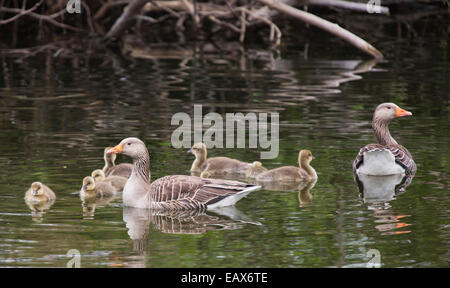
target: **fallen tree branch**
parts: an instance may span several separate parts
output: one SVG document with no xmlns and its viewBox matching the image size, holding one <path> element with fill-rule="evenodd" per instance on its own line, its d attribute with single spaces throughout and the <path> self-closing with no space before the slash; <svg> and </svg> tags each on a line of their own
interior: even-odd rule
<svg viewBox="0 0 450 288">
<path fill-rule="evenodd" d="M 364 3 L 352 2 L 340 0 L 309 0 L 304 4 L 311 6 L 323 6 L 332 7 L 351 10 L 356 11 L 370 13 L 367 8 L 368 4 Z M 378 5 L 379 6 L 375 6 L 380 9 L 377 13 L 378 14 L 390 15 L 389 8 L 384 6 Z"/>
<path fill-rule="evenodd" d="M 344 40 L 349 43 L 368 54 L 378 59 L 384 58 L 383 57 L 382 53 L 370 44 L 361 38 L 347 30 L 334 23 L 328 21 L 315 15 L 295 8 L 284 3 L 273 0 L 258 0 L 259 2 L 290 16 L 317 27 L 326 31 Z"/>
<path fill-rule="evenodd" d="M 129 3 L 129 0 L 118 0 L 120 1 L 109 0 L 109 1 L 102 5 L 102 7 L 98 9 L 93 18 L 95 20 L 100 20 L 106 13 L 109 9 L 119 5 L 124 5 Z"/>
<path fill-rule="evenodd" d="M 129 27 L 131 23 L 140 12 L 143 7 L 149 0 L 131 0 L 125 10 L 122 14 L 115 22 L 108 32 L 105 38 L 117 38 Z"/>
</svg>

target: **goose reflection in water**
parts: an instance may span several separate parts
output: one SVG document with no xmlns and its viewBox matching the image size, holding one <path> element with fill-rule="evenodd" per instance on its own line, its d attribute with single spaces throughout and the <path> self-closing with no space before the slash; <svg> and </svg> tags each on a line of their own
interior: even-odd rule
<svg viewBox="0 0 450 288">
<path fill-rule="evenodd" d="M 412 231 L 406 230 L 399 231 L 395 229 L 405 228 L 411 224 L 400 222 L 412 215 L 396 215 L 389 202 L 397 198 L 395 197 L 404 193 L 414 177 L 414 175 L 407 175 L 399 174 L 383 176 L 372 176 L 360 174 L 361 175 L 354 174 L 356 183 L 363 198 L 364 202 L 368 204 L 368 209 L 374 211 L 375 223 L 381 223 L 374 227 L 383 235 L 388 235 L 408 233 Z"/>
<path fill-rule="evenodd" d="M 129 207 L 123 207 L 123 218 L 130 238 L 133 242 L 133 249 L 137 255 L 126 259 L 114 259 L 115 264 L 112 266 L 122 266 L 145 267 L 146 256 L 149 254 L 149 245 L 150 227 L 152 226 L 156 229 L 164 233 L 173 234 L 182 234 L 199 235 L 214 230 L 229 230 L 242 229 L 246 224 L 255 225 L 262 225 L 261 223 L 253 221 L 245 214 L 232 205 L 227 207 L 217 208 L 204 212 L 197 210 L 171 211 L 159 211 L 148 209 L 144 209 Z"/>
</svg>

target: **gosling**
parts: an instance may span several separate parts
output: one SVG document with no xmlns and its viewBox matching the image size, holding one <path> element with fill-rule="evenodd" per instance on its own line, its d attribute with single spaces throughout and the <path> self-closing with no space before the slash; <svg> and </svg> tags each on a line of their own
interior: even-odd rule
<svg viewBox="0 0 450 288">
<path fill-rule="evenodd" d="M 24 197 L 25 201 L 34 203 L 43 202 L 48 202 L 53 201 L 57 198 L 55 194 L 49 187 L 44 184 L 40 182 L 33 182 L 30 187 L 26 192 Z"/>
<path fill-rule="evenodd" d="M 256 182 L 270 182 L 274 181 L 287 182 L 301 182 L 305 181 L 308 182 L 317 180 L 317 176 L 316 172 L 313 167 L 310 166 L 310 162 L 314 159 L 310 150 L 300 150 L 298 158 L 299 167 L 291 166 L 285 166 L 270 170 L 260 174 L 256 178 Z"/>
<path fill-rule="evenodd" d="M 122 191 L 127 181 L 127 178 L 119 176 L 113 175 L 106 177 L 105 176 L 104 172 L 100 169 L 96 169 L 91 173 L 91 177 L 93 177 L 95 181 L 95 183 L 104 182 L 109 183 L 118 191 Z"/>
<path fill-rule="evenodd" d="M 83 179 L 82 186 L 82 188 L 80 192 L 80 197 L 82 201 L 89 198 L 93 198 L 110 197 L 115 195 L 117 191 L 116 190 L 111 184 L 111 183 L 106 182 L 102 182 L 96 183 L 93 177 L 89 176 L 88 176 Z"/>
<path fill-rule="evenodd" d="M 107 151 L 111 149 L 111 147 L 106 147 L 104 150 L 104 157 L 105 165 L 102 169 L 106 177 L 111 176 L 120 176 L 128 179 L 131 175 L 133 165 L 129 163 L 123 163 L 116 165 L 115 164 L 115 160 L 117 156 L 116 154 L 110 154 L 106 153 Z"/>
<path fill-rule="evenodd" d="M 254 161 L 251 166 L 247 169 L 246 174 L 246 178 L 255 178 L 260 174 L 265 172 L 269 170 L 268 169 L 262 166 L 262 163 L 258 161 Z"/>
<path fill-rule="evenodd" d="M 204 178 L 208 178 L 215 174 L 238 174 L 245 175 L 250 168 L 251 168 L 253 164 L 244 162 L 226 157 L 219 157 L 207 158 L 207 149 L 204 143 L 199 142 L 193 145 L 189 152 L 195 155 L 195 160 L 194 160 L 190 170 L 193 173 L 200 173 L 200 177 Z"/>
</svg>

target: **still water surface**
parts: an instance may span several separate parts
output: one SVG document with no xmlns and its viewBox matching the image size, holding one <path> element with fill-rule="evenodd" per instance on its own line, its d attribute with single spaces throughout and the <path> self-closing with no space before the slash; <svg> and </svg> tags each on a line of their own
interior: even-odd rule
<svg viewBox="0 0 450 288">
<path fill-rule="evenodd" d="M 0 83 L 0 267 L 65 267 L 68 260 L 66 254 L 71 248 L 81 251 L 81 267 L 367 267 L 369 249 L 379 250 L 383 267 L 448 267 L 450 258 L 449 183 L 450 154 L 447 40 L 435 36 L 412 43 L 406 40 L 388 39 L 375 45 L 388 55 L 382 62 L 366 61 L 357 53 L 340 48 L 336 51 L 325 41 L 316 41 L 306 52 L 305 43 L 290 43 L 281 49 L 280 54 L 254 51 L 241 56 L 197 55 L 191 58 L 169 59 L 125 59 L 109 55 L 113 61 L 91 55 L 72 61 L 57 61 L 44 54 L 19 63 L 3 56 Z M 188 174 L 194 156 L 171 146 L 170 137 L 176 126 L 170 126 L 171 117 L 179 111 L 193 115 L 193 104 L 203 104 L 203 113 L 280 112 L 280 153 L 276 159 L 262 161 L 268 169 L 284 165 L 296 165 L 298 150 L 310 149 L 315 157 L 311 164 L 319 174 L 317 184 L 301 191 L 283 191 L 259 190 L 221 213 L 156 215 L 144 210 L 123 208 L 120 198 L 83 208 L 76 192 L 81 188 L 82 178 L 103 165 L 103 148 L 119 143 L 121 139 L 131 136 L 139 137 L 146 143 L 151 155 L 152 179 L 171 174 Z M 413 113 L 413 117 L 391 123 L 392 135 L 411 152 L 418 166 L 418 172 L 404 193 L 386 201 L 372 201 L 362 196 L 353 178 L 351 163 L 359 148 L 375 141 L 370 124 L 374 107 L 384 101 L 394 102 Z M 41 181 L 52 187 L 58 199 L 45 214 L 32 212 L 22 198 L 32 181 Z M 209 156 L 227 156 L 245 161 L 259 160 L 260 149 L 211 149 Z M 130 161 L 120 155 L 117 162 Z"/>
</svg>

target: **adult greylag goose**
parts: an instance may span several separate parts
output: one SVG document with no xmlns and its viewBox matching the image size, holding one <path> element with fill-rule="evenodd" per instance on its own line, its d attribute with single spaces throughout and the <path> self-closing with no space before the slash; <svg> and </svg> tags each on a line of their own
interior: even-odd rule
<svg viewBox="0 0 450 288">
<path fill-rule="evenodd" d="M 132 164 L 128 163 L 123 163 L 116 165 L 115 166 L 116 155 L 114 154 L 110 154 L 106 153 L 107 151 L 111 149 L 111 147 L 106 147 L 104 150 L 104 156 L 105 166 L 103 167 L 103 171 L 106 177 L 111 176 L 118 176 L 128 178 L 130 177 L 133 166 Z"/>
<path fill-rule="evenodd" d="M 209 178 L 215 175 L 232 174 L 239 174 L 244 175 L 257 164 L 253 163 L 248 163 L 244 162 L 234 159 L 226 157 L 217 157 L 207 158 L 207 149 L 204 143 L 199 142 L 194 144 L 188 152 L 189 152 L 195 155 L 195 159 L 191 167 L 191 172 L 196 173 L 200 173 L 200 177 L 205 178 Z M 256 162 L 260 164 L 260 162 Z M 263 169 L 262 165 L 260 165 Z"/>
<path fill-rule="evenodd" d="M 127 179 L 127 178 L 119 176 L 113 175 L 106 177 L 105 176 L 104 172 L 100 169 L 96 169 L 91 173 L 91 177 L 93 177 L 95 181 L 95 183 L 104 182 L 110 183 L 111 185 L 119 191 L 122 191 L 126 183 Z"/>
<path fill-rule="evenodd" d="M 391 135 L 388 126 L 391 120 L 402 117 L 411 116 L 412 113 L 403 109 L 392 103 L 383 103 L 377 106 L 373 115 L 372 125 L 378 144 L 369 144 L 361 148 L 356 157 L 353 163 L 353 169 L 356 174 L 377 175 L 385 175 L 404 174 L 414 175 L 416 171 L 416 165 L 409 151 L 403 146 L 397 143 L 395 139 Z"/>
<path fill-rule="evenodd" d="M 176 175 L 166 176 L 158 179 L 150 183 L 150 159 L 148 151 L 145 145 L 139 138 L 125 138 L 116 146 L 106 153 L 120 153 L 129 156 L 133 159 L 133 168 L 132 173 L 125 186 L 123 192 L 123 205 L 138 208 L 146 208 L 160 210 L 169 210 L 212 209 L 218 207 L 232 205 L 249 193 L 260 188 L 260 186 L 234 181 L 215 179 L 204 179 L 196 176 Z"/>
<path fill-rule="evenodd" d="M 315 169 L 309 165 L 313 158 L 311 151 L 304 149 L 299 152 L 298 159 L 299 167 L 291 166 L 285 166 L 269 170 L 260 174 L 256 178 L 256 182 L 269 182 L 273 181 L 288 182 L 308 182 L 317 180 L 317 175 Z"/>
<path fill-rule="evenodd" d="M 40 182 L 33 182 L 30 188 L 26 191 L 24 199 L 28 202 L 34 202 L 32 203 L 53 201 L 57 198 L 55 194 L 49 187 L 44 184 Z"/>
<path fill-rule="evenodd" d="M 89 176 L 88 176 L 83 179 L 82 186 L 82 188 L 80 192 L 80 197 L 83 202 L 87 199 L 92 198 L 109 197 L 114 196 L 116 192 L 116 188 L 115 188 L 108 182 L 102 182 L 96 183 L 93 177 Z"/>
</svg>

